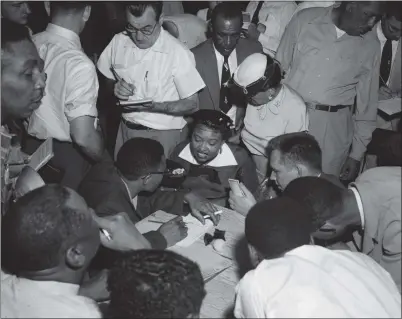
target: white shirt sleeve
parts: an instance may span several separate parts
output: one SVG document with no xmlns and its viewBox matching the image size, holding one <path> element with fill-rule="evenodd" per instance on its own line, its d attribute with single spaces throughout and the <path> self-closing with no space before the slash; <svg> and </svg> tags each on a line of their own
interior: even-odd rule
<svg viewBox="0 0 402 319">
<path fill-rule="evenodd" d="M 117 39 L 117 35 L 116 35 L 107 46 L 101 54 L 98 60 L 97 65 L 98 70 L 106 77 L 110 79 L 115 80 L 114 76 L 110 69 L 112 65 L 113 51 L 114 46 Z"/>
<path fill-rule="evenodd" d="M 236 298 L 235 305 L 234 314 L 236 318 L 264 318 L 263 313 L 264 307 L 261 308 L 260 302 L 258 302 L 258 290 L 255 283 L 254 284 L 255 271 L 249 271 L 242 279 L 239 283 L 236 288 Z"/>
<path fill-rule="evenodd" d="M 88 61 L 84 63 L 78 63 L 72 66 L 71 67 L 68 81 L 66 85 L 65 110 L 65 114 L 69 122 L 76 118 L 83 116 L 88 116 L 97 117 L 98 114 L 96 106 L 99 86 L 95 66 Z"/>
<path fill-rule="evenodd" d="M 177 50 L 175 57 L 173 69 L 173 77 L 176 88 L 181 99 L 185 99 L 193 95 L 205 87 L 205 85 L 195 66 L 195 61 L 193 53 L 187 49 Z"/>
</svg>

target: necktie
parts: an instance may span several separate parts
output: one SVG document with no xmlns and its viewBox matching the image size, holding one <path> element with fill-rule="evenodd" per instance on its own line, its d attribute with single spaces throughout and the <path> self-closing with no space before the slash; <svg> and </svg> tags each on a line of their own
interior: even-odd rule
<svg viewBox="0 0 402 319">
<path fill-rule="evenodd" d="M 228 83 L 230 79 L 231 74 L 230 72 L 228 60 L 228 56 L 224 56 L 224 62 L 222 68 L 221 86 L 220 95 L 220 108 L 225 114 L 229 111 L 232 106 L 232 105 L 229 100 L 229 92 Z"/>
<path fill-rule="evenodd" d="M 264 2 L 265 1 L 259 1 L 259 2 L 255 11 L 251 20 L 251 23 L 256 24 L 256 26 L 259 22 L 259 13 Z"/>
<path fill-rule="evenodd" d="M 392 53 L 392 40 L 388 39 L 385 43 L 384 47 L 383 48 L 380 67 L 380 86 L 386 86 L 386 84 L 389 78 L 390 74 L 391 67 Z"/>
</svg>

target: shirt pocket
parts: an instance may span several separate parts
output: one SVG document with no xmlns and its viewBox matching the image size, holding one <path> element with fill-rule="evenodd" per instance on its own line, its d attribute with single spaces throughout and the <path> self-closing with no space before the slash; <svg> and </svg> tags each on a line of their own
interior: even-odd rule
<svg viewBox="0 0 402 319">
<path fill-rule="evenodd" d="M 297 65 L 299 70 L 305 71 L 311 69 L 317 62 L 317 58 L 319 51 L 320 53 L 320 48 L 310 44 L 302 42 L 301 42 L 297 44 Z"/>
</svg>

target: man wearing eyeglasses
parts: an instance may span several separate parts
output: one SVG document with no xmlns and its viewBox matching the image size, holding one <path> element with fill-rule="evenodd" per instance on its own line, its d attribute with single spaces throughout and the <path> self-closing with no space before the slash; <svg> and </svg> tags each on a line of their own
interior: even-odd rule
<svg viewBox="0 0 402 319">
<path fill-rule="evenodd" d="M 196 69 L 193 54 L 176 39 L 162 28 L 163 18 L 161 1 L 151 1 L 149 2 L 125 2 L 127 23 L 125 31 L 116 35 L 102 53 L 97 64 L 99 71 L 106 77 L 106 81 L 116 97 L 121 101 L 144 101 L 138 105 L 123 109 L 123 113 L 116 140 L 115 151 L 115 156 L 123 143 L 132 137 L 145 137 L 159 141 L 164 147 L 165 155 L 169 154 L 173 148 L 187 136 L 186 123 L 183 116 L 191 114 L 198 109 L 198 101 L 197 92 L 206 86 Z"/>
</svg>

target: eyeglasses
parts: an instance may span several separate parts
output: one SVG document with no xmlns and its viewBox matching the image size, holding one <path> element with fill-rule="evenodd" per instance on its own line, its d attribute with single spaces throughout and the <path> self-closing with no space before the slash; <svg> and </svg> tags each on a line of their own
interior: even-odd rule
<svg viewBox="0 0 402 319">
<path fill-rule="evenodd" d="M 130 24 L 128 23 L 125 27 L 126 32 L 130 33 L 131 34 L 136 34 L 139 32 L 144 35 L 147 36 L 151 35 L 154 31 L 158 23 L 158 21 L 152 28 L 152 30 L 150 26 L 143 27 L 145 28 L 138 29 L 134 27 Z"/>
</svg>

